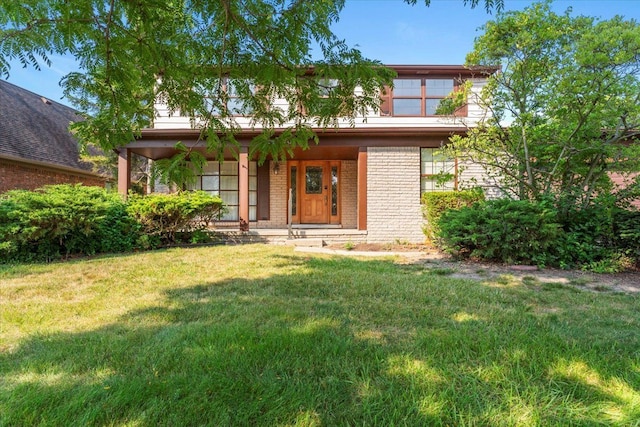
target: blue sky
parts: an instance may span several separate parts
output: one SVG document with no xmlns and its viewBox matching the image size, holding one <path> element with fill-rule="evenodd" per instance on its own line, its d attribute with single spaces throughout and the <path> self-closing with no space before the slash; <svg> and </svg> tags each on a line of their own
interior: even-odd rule
<svg viewBox="0 0 640 427">
<path fill-rule="evenodd" d="M 474 9 L 463 6 L 462 0 L 432 0 L 430 7 L 424 7 L 424 0 L 418 0 L 416 6 L 410 6 L 399 0 L 347 0 L 339 21 L 334 27 L 335 33 L 353 46 L 357 45 L 365 57 L 379 60 L 387 64 L 463 64 L 467 53 L 472 49 L 474 38 L 479 35 L 478 28 L 494 17 L 479 6 Z M 67 104 L 66 100 L 62 99 L 62 91 L 58 84 L 61 78 L 75 68 L 73 58 L 53 55 L 51 69 L 44 65 L 41 71 L 21 68 L 18 63 L 11 68 L 10 82 L 55 101 Z M 640 21 L 640 0 L 556 0 L 552 7 L 558 12 L 564 12 L 568 7 L 572 7 L 574 15 L 586 15 L 607 19 L 617 15 Z M 520 10 L 531 4 L 531 0 L 505 0 L 505 10 Z"/>
</svg>

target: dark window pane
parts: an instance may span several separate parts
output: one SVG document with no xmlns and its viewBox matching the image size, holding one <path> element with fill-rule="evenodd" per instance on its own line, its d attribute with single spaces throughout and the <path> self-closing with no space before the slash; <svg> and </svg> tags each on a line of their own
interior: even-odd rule
<svg viewBox="0 0 640 427">
<path fill-rule="evenodd" d="M 337 166 L 331 166 L 331 179 L 332 183 L 331 192 L 332 203 L 331 208 L 331 216 L 338 216 L 338 170 Z"/>
<path fill-rule="evenodd" d="M 291 193 L 292 207 L 292 215 L 296 215 L 296 207 L 297 179 L 297 169 L 296 165 L 291 167 L 290 182 Z"/>
<path fill-rule="evenodd" d="M 421 115 L 421 99 L 393 99 L 393 115 Z"/>
<path fill-rule="evenodd" d="M 453 80 L 449 79 L 426 79 L 426 97 L 438 97 L 440 96 L 444 97 L 448 95 L 453 91 L 454 87 Z"/>
<path fill-rule="evenodd" d="M 393 84 L 393 92 L 394 96 L 421 96 L 421 79 L 394 79 Z"/>
</svg>

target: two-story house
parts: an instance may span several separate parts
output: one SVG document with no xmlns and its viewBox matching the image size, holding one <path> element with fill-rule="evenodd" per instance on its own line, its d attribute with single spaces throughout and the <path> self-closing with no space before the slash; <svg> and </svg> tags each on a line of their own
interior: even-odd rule
<svg viewBox="0 0 640 427">
<path fill-rule="evenodd" d="M 194 187 L 220 196 L 228 207 L 228 212 L 216 226 L 247 230 L 255 236 L 285 235 L 290 226 L 296 236 L 334 236 L 338 240 L 377 242 L 420 242 L 424 241 L 421 192 L 457 188 L 467 181 L 482 185 L 482 171 L 472 165 L 461 165 L 454 159 L 441 158 L 437 151 L 452 135 L 466 132 L 485 113 L 473 100 L 486 81 L 486 75 L 461 66 L 400 65 L 391 67 L 398 73 L 392 88 L 383 91 L 381 107 L 352 126 L 345 121 L 338 128 L 316 129 L 320 142 L 306 150 L 298 150 L 284 163 L 269 159 L 261 165 L 248 155 L 248 143 L 259 131 L 246 127 L 236 136 L 241 146 L 239 154 L 229 153 L 224 162 L 210 161 Z M 164 105 L 157 104 L 157 117 L 152 128 L 143 130 L 140 138 L 120 150 L 119 173 L 119 190 L 124 193 L 129 189 L 131 152 L 155 160 L 174 155 L 177 141 L 195 147 L 201 134 L 189 118 L 170 114 Z M 457 110 L 454 117 L 437 115 L 440 102 L 465 81 L 472 81 L 472 86 L 467 105 Z M 445 173 L 452 178 L 443 186 L 437 185 L 438 177 Z"/>
</svg>

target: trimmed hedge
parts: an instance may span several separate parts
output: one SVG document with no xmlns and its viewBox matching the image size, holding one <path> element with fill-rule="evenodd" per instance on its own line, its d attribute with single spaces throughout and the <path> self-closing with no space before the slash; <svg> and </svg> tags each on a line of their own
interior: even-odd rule
<svg viewBox="0 0 640 427">
<path fill-rule="evenodd" d="M 152 194 L 143 196 L 131 195 L 128 202 L 127 212 L 141 225 L 143 234 L 147 236 L 148 241 L 143 245 L 152 247 L 162 244 L 176 243 L 178 233 L 190 233 L 207 228 L 209 223 L 219 218 L 225 211 L 224 202 L 217 196 L 212 196 L 202 191 L 171 194 Z"/>
<path fill-rule="evenodd" d="M 423 215 L 426 221 L 423 231 L 429 241 L 435 242 L 439 231 L 438 222 L 442 214 L 449 209 L 458 209 L 465 206 L 470 206 L 477 202 L 485 200 L 484 194 L 480 188 L 475 189 L 458 191 L 448 191 L 426 192 L 422 194 L 421 200 L 423 207 Z"/>
<path fill-rule="evenodd" d="M 439 237 L 445 249 L 462 257 L 469 257 L 508 263 L 544 264 L 548 263 L 548 254 L 553 251 L 563 232 L 561 225 L 557 221 L 557 213 L 551 204 L 505 199 L 497 199 L 475 204 L 471 206 L 444 212 L 439 221 Z"/>
<path fill-rule="evenodd" d="M 74 255 L 93 255 L 99 253 L 113 253 L 126 252 L 139 248 L 152 248 L 178 241 L 199 242 L 209 241 L 210 235 L 203 230 L 224 211 L 224 205 L 220 198 L 203 192 L 188 192 L 177 194 L 156 194 L 145 196 L 131 195 L 128 202 L 123 201 L 122 197 L 99 187 L 63 184 L 44 187 L 34 191 L 16 190 L 0 195 L 0 262 L 50 261 Z"/>
<path fill-rule="evenodd" d="M 14 190 L 0 195 L 0 261 L 48 261 L 75 254 L 90 255 L 103 252 L 121 252 L 133 250 L 138 237 L 139 225 L 126 213 L 126 205 L 118 194 L 108 193 L 103 188 L 64 184 L 47 186 L 34 191 Z"/>
<path fill-rule="evenodd" d="M 574 209 L 567 214 L 561 215 L 555 205 L 550 201 L 535 202 L 505 199 L 478 202 L 471 206 L 448 210 L 439 218 L 438 241 L 442 249 L 459 257 L 520 264 L 535 264 L 541 266 L 555 266 L 565 268 L 579 267 L 596 272 L 613 272 L 620 271 L 627 267 L 630 261 L 640 265 L 640 212 L 623 210 L 598 204 L 580 210 Z"/>
</svg>

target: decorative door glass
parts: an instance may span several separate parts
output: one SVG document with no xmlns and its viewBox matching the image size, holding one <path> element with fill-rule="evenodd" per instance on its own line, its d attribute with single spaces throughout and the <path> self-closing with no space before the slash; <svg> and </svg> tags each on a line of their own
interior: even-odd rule
<svg viewBox="0 0 640 427">
<path fill-rule="evenodd" d="M 338 170 L 337 166 L 332 166 L 331 169 L 331 216 L 338 216 Z"/>
<path fill-rule="evenodd" d="M 306 194 L 322 194 L 323 178 L 323 167 L 315 166 L 308 166 L 304 169 L 306 170 L 305 179 L 305 190 Z"/>
<path fill-rule="evenodd" d="M 295 216 L 297 211 L 297 169 L 296 165 L 291 167 L 290 180 L 291 195 L 292 203 L 292 215 Z"/>
</svg>

